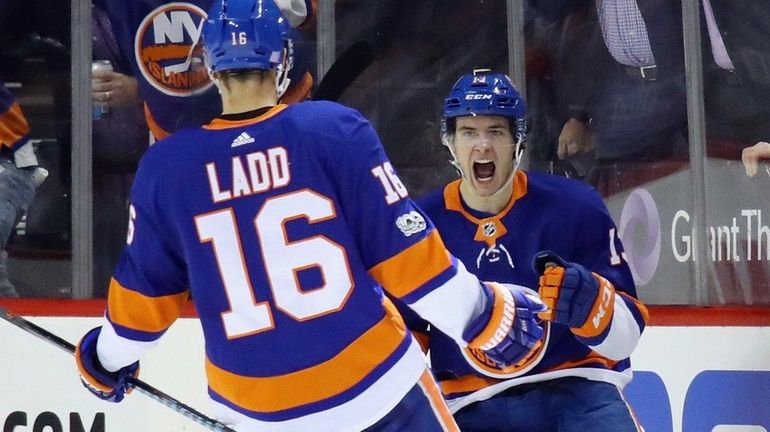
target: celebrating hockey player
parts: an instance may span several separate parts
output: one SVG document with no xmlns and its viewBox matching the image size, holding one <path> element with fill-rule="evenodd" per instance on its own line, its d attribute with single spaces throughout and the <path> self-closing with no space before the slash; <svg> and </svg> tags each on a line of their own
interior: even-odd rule
<svg viewBox="0 0 770 432">
<path fill-rule="evenodd" d="M 113 275 L 104 324 L 88 332 L 79 343 L 76 358 L 84 384 L 97 397 L 116 402 L 124 399 L 128 377 L 138 374 L 140 356 L 154 346 L 177 317 L 191 294 L 206 337 L 205 368 L 216 417 L 240 431 L 454 431 L 458 430 L 425 364 L 421 350 L 394 309 L 383 297 L 383 288 L 447 335 L 456 344 L 479 351 L 500 369 L 529 357 L 541 344 L 542 330 L 535 317 L 545 306 L 524 288 L 481 282 L 447 251 L 433 225 L 413 203 L 392 167 L 371 125 L 356 111 L 331 102 L 304 102 L 288 106 L 276 103 L 291 60 L 288 26 L 272 0 L 217 1 L 203 27 L 205 60 L 210 73 L 222 96 L 223 114 L 206 126 L 182 130 L 150 147 L 142 160 L 133 185 L 128 243 Z"/>
<path fill-rule="evenodd" d="M 525 104 L 507 75 L 479 69 L 459 79 L 444 102 L 443 138 L 462 177 L 418 201 L 443 237 L 448 250 L 481 279 L 501 281 L 537 289 L 550 310 L 541 314 L 547 336 L 538 351 L 509 367 L 499 368 L 479 351 L 460 348 L 442 331 L 404 309 L 410 329 L 428 338 L 432 368 L 462 431 L 579 431 L 606 432 L 636 431 L 638 426 L 620 391 L 631 378 L 630 357 L 645 326 L 646 309 L 636 298 L 635 288 L 613 220 L 598 194 L 586 184 L 569 179 L 519 170 L 525 139 Z"/>
</svg>

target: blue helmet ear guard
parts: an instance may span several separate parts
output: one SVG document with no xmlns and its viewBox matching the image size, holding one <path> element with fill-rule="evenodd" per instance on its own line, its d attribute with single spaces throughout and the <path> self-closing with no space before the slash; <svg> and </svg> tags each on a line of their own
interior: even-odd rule
<svg viewBox="0 0 770 432">
<path fill-rule="evenodd" d="M 276 70 L 280 73 L 286 55 L 291 63 L 292 48 L 290 36 L 290 26 L 273 0 L 216 0 L 210 9 L 202 31 L 206 65 L 211 73 L 220 71 L 244 69 Z"/>
<path fill-rule="evenodd" d="M 451 90 L 443 105 L 443 132 L 447 134 L 446 125 L 448 120 L 466 116 L 499 116 L 507 118 L 511 121 L 512 131 L 520 141 L 524 141 L 526 137 L 526 126 L 525 122 L 526 106 L 524 101 L 508 76 L 501 73 L 494 73 L 487 69 L 475 69 L 472 74 L 467 74 L 460 77 Z"/>
</svg>

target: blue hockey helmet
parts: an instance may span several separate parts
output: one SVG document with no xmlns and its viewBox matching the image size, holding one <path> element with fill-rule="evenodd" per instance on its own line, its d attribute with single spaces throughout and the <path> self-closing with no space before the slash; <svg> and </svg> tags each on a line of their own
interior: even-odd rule
<svg viewBox="0 0 770 432">
<path fill-rule="evenodd" d="M 202 31 L 206 64 L 211 72 L 242 69 L 276 70 L 280 73 L 287 55 L 290 64 L 292 53 L 289 24 L 273 0 L 216 0 L 210 9 Z"/>
<path fill-rule="evenodd" d="M 488 69 L 475 69 L 472 74 L 467 74 L 460 77 L 451 90 L 449 96 L 445 99 L 443 110 L 444 132 L 451 132 L 446 130 L 447 124 L 457 117 L 470 116 L 499 116 L 508 118 L 511 124 L 512 132 L 516 134 L 519 141 L 524 141 L 526 136 L 525 124 L 526 108 L 524 101 L 508 76 L 502 73 L 494 73 Z"/>
</svg>

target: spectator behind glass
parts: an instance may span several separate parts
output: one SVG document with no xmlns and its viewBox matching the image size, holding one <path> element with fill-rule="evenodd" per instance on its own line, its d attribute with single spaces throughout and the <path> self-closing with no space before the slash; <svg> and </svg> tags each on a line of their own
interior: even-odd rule
<svg viewBox="0 0 770 432">
<path fill-rule="evenodd" d="M 742 153 L 742 160 L 747 176 L 752 177 L 757 173 L 759 165 L 759 161 L 763 159 L 766 160 L 770 160 L 770 143 L 766 142 L 759 142 L 752 146 L 744 149 Z M 765 165 L 765 169 L 769 176 L 770 174 L 770 169 L 766 163 Z"/>
<path fill-rule="evenodd" d="M 681 5 L 679 1 L 655 0 L 640 2 L 633 0 L 579 0 L 571 2 L 553 2 L 541 0 L 532 0 L 533 7 L 552 19 L 564 20 L 570 13 L 590 7 L 593 21 L 602 34 L 603 46 L 584 45 L 584 58 L 589 57 L 596 66 L 592 75 L 583 75 L 572 80 L 575 86 L 589 87 L 592 91 L 575 91 L 576 97 L 567 101 L 569 118 L 565 123 L 558 141 L 558 153 L 561 158 L 574 158 L 594 152 L 593 159 L 600 164 L 618 162 L 662 160 L 674 156 L 686 155 L 687 149 L 686 92 L 684 74 Z"/>
<path fill-rule="evenodd" d="M 132 76 L 130 67 L 121 57 L 112 29 L 112 25 L 104 10 L 97 5 L 93 5 L 92 11 L 93 29 L 93 60 L 110 60 L 114 71 L 92 71 L 92 98 L 98 109 L 106 108 L 105 114 L 93 121 L 93 193 L 94 225 L 93 229 L 94 283 L 93 296 L 105 297 L 111 273 L 118 259 L 126 238 L 130 186 L 139 160 L 149 143 L 149 132 L 143 117 L 142 101 L 138 92 L 136 79 Z"/>
<path fill-rule="evenodd" d="M 14 97 L 6 87 L 4 82 L 0 80 L 0 297 L 19 297 L 15 288 L 8 278 L 6 263 L 7 257 L 5 247 L 13 229 L 27 210 L 34 197 L 35 187 L 44 181 L 48 174 L 46 170 L 38 166 L 38 162 L 33 146 L 29 140 L 30 128 L 19 106 Z"/>
<path fill-rule="evenodd" d="M 767 31 L 770 27 L 770 4 L 763 0 L 743 0 L 737 8 L 736 3 L 728 0 L 702 0 L 701 15 L 704 73 L 704 100 L 705 104 L 707 149 L 710 156 L 731 159 L 740 157 L 742 149 L 770 137 L 770 58 L 770 40 L 767 36 Z"/>
<path fill-rule="evenodd" d="M 129 68 L 130 74 L 137 79 L 138 90 L 145 107 L 144 113 L 149 128 L 155 139 L 161 139 L 182 128 L 201 125 L 207 123 L 221 112 L 221 102 L 203 63 L 202 49 L 198 43 L 201 24 L 206 11 L 212 5 L 212 0 L 193 0 L 178 2 L 166 0 L 122 1 L 95 0 L 95 4 L 103 9 L 111 20 L 115 39 L 121 59 Z M 303 31 L 310 31 L 314 29 L 315 0 L 282 0 L 275 3 L 283 10 L 292 26 Z M 291 84 L 281 100 L 282 103 L 292 103 L 309 98 L 313 80 L 303 60 L 290 73 Z M 111 88 L 103 88 L 100 97 L 106 99 Z"/>
</svg>

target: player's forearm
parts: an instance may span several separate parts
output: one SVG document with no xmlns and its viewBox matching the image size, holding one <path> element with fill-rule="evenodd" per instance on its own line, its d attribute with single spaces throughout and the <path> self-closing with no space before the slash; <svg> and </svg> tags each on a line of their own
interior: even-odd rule
<svg viewBox="0 0 770 432">
<path fill-rule="evenodd" d="M 409 306 L 424 319 L 456 341 L 462 346 L 466 346 L 468 342 L 463 339 L 463 332 L 468 323 L 482 312 L 484 308 L 486 299 L 481 290 L 478 279 L 465 269 L 464 265 L 458 260 L 456 262 L 458 267 L 456 275 L 451 278 L 445 283 Z"/>
<path fill-rule="evenodd" d="M 105 320 L 98 341 L 97 348 L 97 352 L 100 362 L 105 369 L 111 372 L 116 371 L 137 361 L 147 352 L 153 348 L 158 344 L 158 340 L 151 341 L 147 342 L 134 340 L 123 337 L 117 334 L 109 320 Z"/>
<path fill-rule="evenodd" d="M 593 350 L 606 357 L 613 360 L 621 360 L 629 357 L 635 349 L 640 339 L 644 326 L 644 320 L 639 322 L 639 314 L 635 315 L 631 310 L 629 306 L 629 300 L 624 299 L 622 295 L 616 295 L 614 301 L 614 313 L 607 333 L 597 338 L 585 338 L 578 336 L 579 339 Z M 632 307 L 636 307 L 634 301 L 630 301 Z"/>
</svg>

